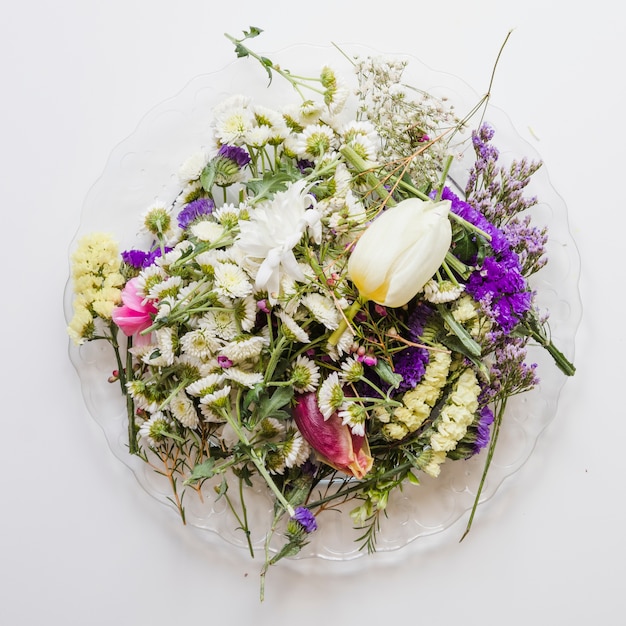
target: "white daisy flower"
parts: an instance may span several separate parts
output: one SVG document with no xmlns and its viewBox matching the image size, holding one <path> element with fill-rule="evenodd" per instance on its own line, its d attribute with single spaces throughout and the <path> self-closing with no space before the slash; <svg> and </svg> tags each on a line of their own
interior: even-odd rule
<svg viewBox="0 0 626 626">
<path fill-rule="evenodd" d="M 214 108 L 213 113 L 214 132 L 220 144 L 225 144 L 240 145 L 244 140 L 246 135 L 255 124 L 254 118 L 252 112 L 249 108 L 250 99 L 243 96 L 235 95 L 227 99 Z"/>
<path fill-rule="evenodd" d="M 220 354 L 226 357 L 234 363 L 239 363 L 246 360 L 252 360 L 257 361 L 263 349 L 267 344 L 266 338 L 259 336 L 252 336 L 244 335 L 239 337 L 227 344 L 220 350 Z"/>
<path fill-rule="evenodd" d="M 310 343 L 310 338 L 306 331 L 300 327 L 292 317 L 283 311 L 279 311 L 277 315 L 282 322 L 282 331 L 287 339 L 293 342 Z"/>
<path fill-rule="evenodd" d="M 208 155 L 206 150 L 199 150 L 186 159 L 179 168 L 178 173 L 178 177 L 181 184 L 185 184 L 189 182 L 197 180 L 201 174 L 208 161 Z"/>
<path fill-rule="evenodd" d="M 299 431 L 295 430 L 292 433 L 292 437 L 286 441 L 283 449 L 283 453 L 285 457 L 285 464 L 287 468 L 298 467 L 304 464 L 310 456 L 311 452 L 311 448 Z"/>
<path fill-rule="evenodd" d="M 182 277 L 178 276 L 171 276 L 166 279 L 158 283 L 151 287 L 148 296 L 150 299 L 159 300 L 168 296 L 176 298 L 182 285 Z"/>
<path fill-rule="evenodd" d="M 319 409 L 325 420 L 329 419 L 343 404 L 345 399 L 341 383 L 337 372 L 332 372 L 324 381 L 319 389 L 318 398 Z"/>
<path fill-rule="evenodd" d="M 271 135 L 271 129 L 267 126 L 255 126 L 248 130 L 243 140 L 246 145 L 256 148 L 262 148 L 267 145 L 268 142 Z"/>
<path fill-rule="evenodd" d="M 455 284 L 451 281 L 447 280 L 438 281 L 434 279 L 430 279 L 424 286 L 424 296 L 427 301 L 436 304 L 440 304 L 454 301 L 460 297 L 464 290 L 464 286 L 459 284 Z"/>
<path fill-rule="evenodd" d="M 236 367 L 230 367 L 224 370 L 225 378 L 245 387 L 252 388 L 261 383 L 262 383 L 264 378 L 262 373 L 247 371 L 235 366 Z"/>
<path fill-rule="evenodd" d="M 201 398 L 212 394 L 221 387 L 224 380 L 223 374 L 219 373 L 211 373 L 187 386 L 185 390 L 189 395 Z"/>
<path fill-rule="evenodd" d="M 138 435 L 140 442 L 145 443 L 151 448 L 156 448 L 165 440 L 169 438 L 172 433 L 173 421 L 160 411 L 156 411 L 148 420 L 144 421 L 139 428 Z"/>
<path fill-rule="evenodd" d="M 359 381 L 363 376 L 364 372 L 364 368 L 362 363 L 353 357 L 348 357 L 341 365 L 341 379 L 347 383 L 353 383 Z"/>
<path fill-rule="evenodd" d="M 169 408 L 173 416 L 184 426 L 188 428 L 196 428 L 199 424 L 199 418 L 193 403 L 184 391 L 179 391 L 170 402 Z"/>
<path fill-rule="evenodd" d="M 340 320 L 339 314 L 333 301 L 329 298 L 318 293 L 309 293 L 302 298 L 301 302 L 311 313 L 315 319 L 321 323 L 327 328 L 331 330 L 338 328 Z"/>
<path fill-rule="evenodd" d="M 156 350 L 150 353 L 145 354 L 142 360 L 147 364 L 156 367 L 162 367 L 172 365 L 175 357 L 174 348 L 174 329 L 171 327 L 163 327 L 153 332 L 156 342 Z"/>
<path fill-rule="evenodd" d="M 228 384 L 223 387 L 210 394 L 202 396 L 200 400 L 201 404 L 206 405 L 215 410 L 229 406 L 230 402 L 230 396 L 231 388 Z"/>
<path fill-rule="evenodd" d="M 203 219 L 194 222 L 189 229 L 192 235 L 199 240 L 214 243 L 218 242 L 223 239 L 226 231 L 223 226 L 210 219 Z"/>
<path fill-rule="evenodd" d="M 330 152 L 336 146 L 335 135 L 331 128 L 325 125 L 311 125 L 306 127 L 302 133 L 298 135 L 295 147 L 296 152 L 301 158 L 314 160 L 318 160 Z"/>
<path fill-rule="evenodd" d="M 342 420 L 342 424 L 349 426 L 353 434 L 359 436 L 365 436 L 365 424 L 367 416 L 367 412 L 361 404 L 349 401 L 342 404 L 342 408 L 338 411 L 338 415 Z"/>
<path fill-rule="evenodd" d="M 231 341 L 239 334 L 239 330 L 236 318 L 233 310 L 220 308 L 218 309 L 211 309 L 204 314 L 199 322 L 199 327 L 205 330 L 209 333 L 227 341 Z"/>
<path fill-rule="evenodd" d="M 292 369 L 291 380 L 294 386 L 294 390 L 299 393 L 305 393 L 314 391 L 318 387 L 320 375 L 318 366 L 310 359 L 303 355 L 299 355 L 296 359 L 295 363 Z"/>
<path fill-rule="evenodd" d="M 354 335 L 350 327 L 347 327 L 340 337 L 335 346 L 327 344 L 326 348 L 328 353 L 332 360 L 337 361 L 344 354 L 349 353 L 354 341 Z"/>
<path fill-rule="evenodd" d="M 236 265 L 231 263 L 220 263 L 215 265 L 214 270 L 215 289 L 219 293 L 228 297 L 235 298 L 244 298 L 252 293 L 253 287 L 244 271 Z"/>
<path fill-rule="evenodd" d="M 200 359 L 205 359 L 211 357 L 223 345 L 217 339 L 209 333 L 204 329 L 197 329 L 186 333 L 180 338 L 180 343 L 182 351 L 187 354 Z"/>
<path fill-rule="evenodd" d="M 256 298 L 249 296 L 238 301 L 235 306 L 235 316 L 238 323 L 240 324 L 243 331 L 247 332 L 251 331 L 255 324 L 258 310 Z"/>
</svg>

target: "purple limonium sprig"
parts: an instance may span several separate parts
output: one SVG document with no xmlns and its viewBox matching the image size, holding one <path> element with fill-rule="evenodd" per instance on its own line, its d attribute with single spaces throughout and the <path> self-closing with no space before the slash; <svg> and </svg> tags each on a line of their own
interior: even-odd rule
<svg viewBox="0 0 626 626">
<path fill-rule="evenodd" d="M 494 420 L 494 414 L 490 407 L 486 404 L 480 411 L 477 422 L 475 423 L 476 431 L 476 438 L 473 444 L 473 454 L 478 454 L 482 449 L 486 447 L 490 440 L 490 428 Z"/>
<path fill-rule="evenodd" d="M 215 207 L 213 200 L 205 197 L 201 197 L 187 204 L 179 213 L 177 217 L 179 227 L 184 230 L 185 230 L 200 217 L 211 214 Z"/>
<path fill-rule="evenodd" d="M 302 528 L 306 533 L 310 533 L 314 532 L 317 528 L 317 522 L 315 516 L 309 509 L 305 507 L 300 506 L 295 508 L 294 514 L 292 515 L 291 519 L 297 522 Z"/>
<path fill-rule="evenodd" d="M 139 270 L 148 267 L 153 264 L 156 259 L 162 255 L 162 252 L 167 252 L 171 250 L 171 247 L 167 247 L 162 251 L 160 247 L 148 252 L 136 249 L 127 250 L 122 252 L 121 255 L 123 262 L 132 267 Z"/>
</svg>

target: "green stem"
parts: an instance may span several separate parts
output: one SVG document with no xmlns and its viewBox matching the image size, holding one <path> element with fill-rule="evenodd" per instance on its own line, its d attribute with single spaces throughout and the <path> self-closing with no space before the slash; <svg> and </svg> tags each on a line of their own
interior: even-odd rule
<svg viewBox="0 0 626 626">
<path fill-rule="evenodd" d="M 485 483 L 495 450 L 505 409 L 507 403 L 508 395 L 502 401 L 494 419 L 492 434 L 487 456 L 476 495 L 474 501 L 466 528 L 460 540 L 461 541 L 467 536 L 471 528 Z"/>
<path fill-rule="evenodd" d="M 341 337 L 356 314 L 364 305 L 368 301 L 358 297 L 352 304 L 340 321 L 338 328 L 331 334 L 328 341 L 329 345 L 333 346 L 337 345 Z"/>
</svg>

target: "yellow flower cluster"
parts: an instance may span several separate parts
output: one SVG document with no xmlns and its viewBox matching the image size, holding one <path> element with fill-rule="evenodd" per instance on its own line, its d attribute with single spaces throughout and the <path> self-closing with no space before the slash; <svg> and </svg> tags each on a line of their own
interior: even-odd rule
<svg viewBox="0 0 626 626">
<path fill-rule="evenodd" d="M 475 372 L 470 369 L 465 369 L 459 377 L 452 392 L 448 398 L 436 422 L 436 432 L 430 437 L 430 443 L 434 453 L 428 466 L 424 468 L 425 472 L 434 477 L 439 476 L 440 466 L 445 460 L 448 452 L 455 449 L 458 443 L 465 435 L 474 418 L 478 405 L 478 397 L 480 389 Z"/>
<path fill-rule="evenodd" d="M 433 407 L 437 401 L 446 382 L 451 364 L 451 356 L 449 352 L 442 350 L 437 350 L 432 352 L 422 380 L 415 388 L 405 393 L 402 399 L 404 405 L 395 409 L 390 421 L 383 428 L 384 435 L 389 439 L 399 440 L 418 429 L 428 417 Z"/>
<path fill-rule="evenodd" d="M 72 279 L 76 296 L 73 304 L 74 314 L 67 331 L 75 344 L 80 345 L 94 333 L 94 319 L 98 317 L 108 321 L 111 317 L 114 307 L 121 302 L 121 287 L 124 283 L 124 279 L 120 272 L 121 262 L 117 244 L 110 236 L 100 233 L 85 235 L 78 243 L 77 249 L 72 255 Z"/>
</svg>

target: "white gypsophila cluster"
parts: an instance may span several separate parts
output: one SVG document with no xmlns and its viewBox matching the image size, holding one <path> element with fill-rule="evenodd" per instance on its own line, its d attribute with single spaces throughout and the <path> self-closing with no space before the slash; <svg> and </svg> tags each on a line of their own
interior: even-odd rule
<svg viewBox="0 0 626 626">
<path fill-rule="evenodd" d="M 406 173 L 415 181 L 438 182 L 442 165 L 449 152 L 445 134 L 458 127 L 459 123 L 451 104 L 415 87 L 404 84 L 402 80 L 407 60 L 368 56 L 364 58 L 357 58 L 355 69 L 358 82 L 357 95 L 359 99 L 358 115 L 374 124 L 381 141 L 380 158 L 395 167 L 399 175 Z"/>
</svg>

